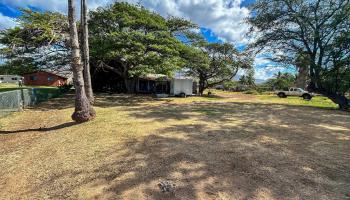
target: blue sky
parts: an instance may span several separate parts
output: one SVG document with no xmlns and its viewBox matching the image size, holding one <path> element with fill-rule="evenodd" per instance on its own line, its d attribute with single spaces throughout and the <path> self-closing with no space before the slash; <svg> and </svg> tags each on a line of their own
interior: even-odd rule
<svg viewBox="0 0 350 200">
<path fill-rule="evenodd" d="M 157 12 L 164 16 L 172 15 L 192 20 L 201 27 L 200 31 L 206 38 L 210 42 L 230 42 L 241 48 L 248 44 L 251 41 L 245 35 L 249 27 L 244 21 L 245 18 L 249 16 L 250 12 L 249 13 L 248 5 L 254 2 L 254 0 L 140 0 L 120 0 L 132 3 L 140 3 L 147 8 Z M 12 27 L 15 25 L 15 18 L 20 15 L 18 8 L 22 7 L 45 11 L 46 10 L 67 13 L 67 0 L 0 0 L 0 29 Z M 277 64 L 268 61 L 264 55 L 258 55 L 255 61 L 255 70 L 257 79 L 267 79 L 273 76 L 273 74 L 279 71 L 292 71 L 289 69 L 285 69 L 281 67 L 275 67 Z M 100 6 L 108 5 L 114 0 L 88 0 L 90 9 L 94 9 Z"/>
</svg>

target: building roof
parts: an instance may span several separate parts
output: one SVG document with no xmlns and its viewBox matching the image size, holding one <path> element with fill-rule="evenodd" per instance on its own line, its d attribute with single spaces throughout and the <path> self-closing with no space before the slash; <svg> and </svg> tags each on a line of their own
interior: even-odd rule
<svg viewBox="0 0 350 200">
<path fill-rule="evenodd" d="M 161 79 L 165 80 L 169 79 L 166 75 L 162 74 L 148 74 L 140 76 L 140 78 L 148 80 L 157 80 Z"/>
<path fill-rule="evenodd" d="M 170 78 L 167 76 L 163 74 L 145 74 L 147 75 L 143 75 L 138 78 L 141 78 L 147 80 L 168 80 L 172 79 L 181 80 L 194 80 L 194 78 L 189 76 L 186 76 L 177 74 L 176 73 L 174 77 Z"/>
<path fill-rule="evenodd" d="M 34 74 L 39 72 L 43 72 L 55 75 L 65 79 L 70 79 L 68 78 L 72 77 L 72 72 L 68 71 L 55 71 L 43 70 L 39 70 L 37 71 L 33 71 L 35 72 L 24 74 L 27 75 Z"/>
<path fill-rule="evenodd" d="M 189 76 L 175 76 L 174 79 L 183 80 L 192 80 L 195 79 Z"/>
<path fill-rule="evenodd" d="M 13 76 L 19 77 L 23 77 L 19 75 L 3 74 L 0 74 L 0 76 L 5 77 L 5 76 L 8 77 L 15 77 Z"/>
</svg>

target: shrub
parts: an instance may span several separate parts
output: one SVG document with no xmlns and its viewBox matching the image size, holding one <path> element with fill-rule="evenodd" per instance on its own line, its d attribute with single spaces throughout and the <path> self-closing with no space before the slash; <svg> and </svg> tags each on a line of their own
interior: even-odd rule
<svg viewBox="0 0 350 200">
<path fill-rule="evenodd" d="M 68 84 L 64 84 L 66 85 L 59 86 L 59 89 L 61 93 L 65 93 L 69 91 L 73 86 L 74 85 Z"/>
</svg>

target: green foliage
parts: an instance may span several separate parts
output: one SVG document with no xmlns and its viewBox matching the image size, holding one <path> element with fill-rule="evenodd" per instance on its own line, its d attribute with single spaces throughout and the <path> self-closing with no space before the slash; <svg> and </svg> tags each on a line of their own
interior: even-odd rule
<svg viewBox="0 0 350 200">
<path fill-rule="evenodd" d="M 279 73 L 275 74 L 275 77 L 268 80 L 263 86 L 271 89 L 272 90 L 287 90 L 294 85 L 295 81 L 295 75 L 289 73 L 285 73 L 277 72 Z"/>
<path fill-rule="evenodd" d="M 224 81 L 223 83 L 224 89 L 226 89 L 227 90 L 232 89 L 238 86 L 238 82 L 237 82 L 233 80 L 227 80 L 229 81 Z"/>
<path fill-rule="evenodd" d="M 24 34 L 18 39 L 22 42 L 18 44 L 32 47 L 36 47 L 47 46 L 53 44 L 58 44 L 66 39 L 67 35 L 65 35 L 68 31 L 68 25 L 66 16 L 56 12 L 37 12 L 27 9 L 23 9 L 22 14 L 19 19 L 20 34 Z"/>
<path fill-rule="evenodd" d="M 100 66 L 108 69 L 116 73 L 123 78 L 127 78 L 149 73 L 160 73 L 170 75 L 176 70 L 182 67 L 183 61 L 180 57 L 180 53 L 184 46 L 172 33 L 183 31 L 193 26 L 187 21 L 176 18 L 165 19 L 158 14 L 152 12 L 142 7 L 131 5 L 127 3 L 120 3 L 118 2 L 106 8 L 100 8 L 90 13 L 90 32 L 91 58 L 97 62 Z"/>
<path fill-rule="evenodd" d="M 33 58 L 22 58 L 20 59 L 13 59 L 8 61 L 1 65 L 0 66 L 0 74 L 6 74 L 21 75 L 32 72 L 38 70 L 38 68 L 34 63 Z"/>
<path fill-rule="evenodd" d="M 20 86 L 16 83 L 1 83 L 0 86 L 0 92 L 5 92 L 10 91 L 23 89 L 27 89 L 36 88 L 43 89 L 43 91 L 56 91 L 57 89 L 57 87 L 43 86 L 25 86 L 25 85 L 22 87 L 18 87 Z"/>
<path fill-rule="evenodd" d="M 5 45 L 0 50 L 0 54 L 2 54 L 6 60 L 5 66 L 2 66 L 1 71 L 5 71 L 8 73 L 21 74 L 35 70 L 39 68 L 50 68 L 52 67 L 59 68 L 67 65 L 68 61 L 67 56 L 69 50 L 68 43 L 68 26 L 66 16 L 59 13 L 51 12 L 37 12 L 26 9 L 22 9 L 22 14 L 18 19 L 18 26 L 14 28 L 3 30 L 0 33 L 0 44 Z"/>
<path fill-rule="evenodd" d="M 303 100 L 303 98 L 291 96 L 287 98 L 279 98 L 277 95 L 273 94 L 260 94 L 256 96 L 259 100 L 260 100 L 271 103 L 278 104 L 298 105 L 299 106 L 308 106 L 322 108 L 332 109 L 336 109 L 337 108 L 337 104 L 333 103 L 329 98 L 322 96 L 316 96 L 311 99 L 313 100 L 307 101 Z"/>
<path fill-rule="evenodd" d="M 58 87 L 61 93 L 65 93 L 70 91 L 73 86 L 74 85 L 68 84 L 66 84 Z"/>
<path fill-rule="evenodd" d="M 166 21 L 166 25 L 169 31 L 175 35 L 185 35 L 187 34 L 192 35 L 193 31 L 189 30 L 198 28 L 198 26 L 190 21 L 178 17 L 170 16 Z"/>
<path fill-rule="evenodd" d="M 294 0 L 258 0 L 251 6 L 253 14 L 248 20 L 252 27 L 252 34 L 256 34 L 256 42 L 251 46 L 259 51 L 266 51 L 274 54 L 273 60 L 283 63 L 290 64 L 299 64 L 301 54 L 308 59 L 301 64 L 309 65 L 310 84 L 309 88 L 317 92 L 324 94 L 343 107 L 350 108 L 350 101 L 343 96 L 350 88 L 350 2 L 342 0 L 312 0 L 308 1 Z"/>
<path fill-rule="evenodd" d="M 251 60 L 247 59 L 247 56 L 241 53 L 239 53 L 233 45 L 228 43 L 221 44 L 215 43 L 204 43 L 201 41 L 194 45 L 187 48 L 186 57 L 186 66 L 189 75 L 199 78 L 199 92 L 202 94 L 205 89 L 212 87 L 216 85 L 221 84 L 227 81 L 231 81 L 233 77 L 237 74 L 238 70 L 244 68 L 250 68 Z"/>
<path fill-rule="evenodd" d="M 246 70 L 246 74 L 241 76 L 239 80 L 239 82 L 241 85 L 245 85 L 250 87 L 254 87 L 256 86 L 255 81 L 255 80 L 254 76 L 255 72 L 253 68 L 250 68 Z"/>
</svg>

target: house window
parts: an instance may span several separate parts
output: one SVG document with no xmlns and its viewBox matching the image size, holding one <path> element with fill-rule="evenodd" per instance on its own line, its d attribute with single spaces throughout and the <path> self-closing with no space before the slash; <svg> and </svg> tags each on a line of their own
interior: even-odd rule
<svg viewBox="0 0 350 200">
<path fill-rule="evenodd" d="M 46 79 L 50 82 L 51 82 L 55 79 L 54 78 L 50 76 Z"/>
<path fill-rule="evenodd" d="M 30 76 L 30 80 L 32 81 L 36 81 L 37 80 L 37 76 L 33 75 L 34 76 Z"/>
</svg>

